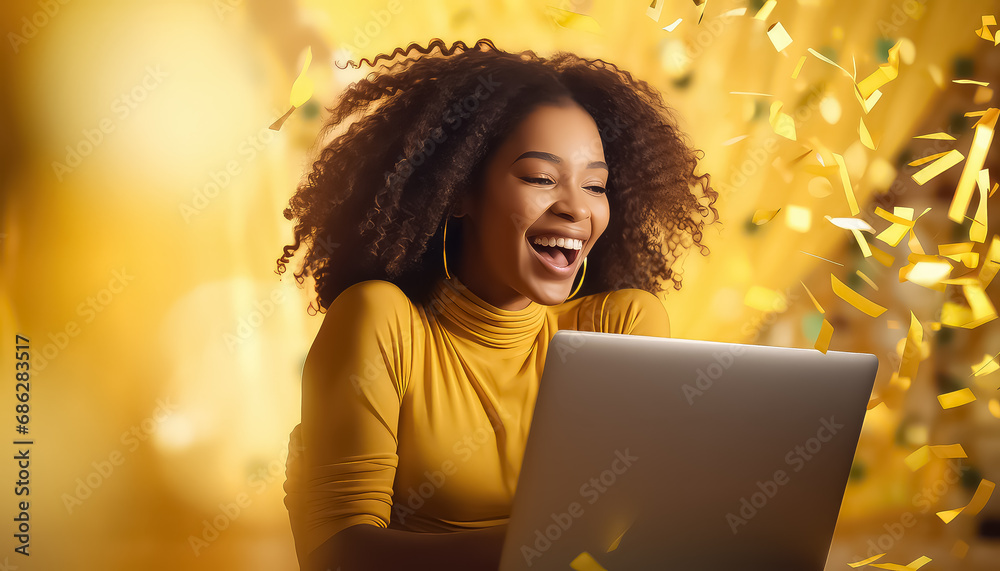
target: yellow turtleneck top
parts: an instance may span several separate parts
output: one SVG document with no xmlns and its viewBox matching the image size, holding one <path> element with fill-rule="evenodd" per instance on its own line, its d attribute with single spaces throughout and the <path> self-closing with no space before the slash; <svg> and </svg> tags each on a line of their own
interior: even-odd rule
<svg viewBox="0 0 1000 571">
<path fill-rule="evenodd" d="M 669 329 L 667 311 L 655 295 L 635 288 L 591 295 L 551 307 L 532 302 L 522 310 L 502 310 L 482 300 L 455 279 L 438 281 L 428 303 L 416 305 L 396 286 L 386 281 L 365 281 L 349 287 L 332 302 L 306 360 L 303 372 L 302 421 L 291 433 L 284 491 L 297 552 L 301 559 L 342 529 L 361 523 L 409 531 L 435 532 L 482 528 L 507 523 L 549 342 L 558 330 L 565 329 L 668 337 Z"/>
</svg>

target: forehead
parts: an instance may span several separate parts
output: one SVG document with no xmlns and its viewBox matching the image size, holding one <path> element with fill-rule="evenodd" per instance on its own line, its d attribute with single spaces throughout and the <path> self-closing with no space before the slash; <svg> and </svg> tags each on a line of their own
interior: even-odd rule
<svg viewBox="0 0 1000 571">
<path fill-rule="evenodd" d="M 597 126 L 592 117 L 576 103 L 570 102 L 563 105 L 550 104 L 539 106 L 527 115 L 498 149 L 498 158 L 506 161 L 504 167 L 525 151 L 541 151 L 555 154 L 571 163 L 604 160 L 603 146 Z"/>
</svg>

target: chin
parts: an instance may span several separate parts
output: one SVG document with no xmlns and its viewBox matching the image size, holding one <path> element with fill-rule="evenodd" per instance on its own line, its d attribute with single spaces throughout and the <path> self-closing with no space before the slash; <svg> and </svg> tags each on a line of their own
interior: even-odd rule
<svg viewBox="0 0 1000 571">
<path fill-rule="evenodd" d="M 533 284 L 526 289 L 523 294 L 534 302 L 542 305 L 551 306 L 558 305 L 566 301 L 567 298 L 572 290 L 572 283 L 568 288 L 565 284 L 553 283 L 551 284 Z"/>
</svg>

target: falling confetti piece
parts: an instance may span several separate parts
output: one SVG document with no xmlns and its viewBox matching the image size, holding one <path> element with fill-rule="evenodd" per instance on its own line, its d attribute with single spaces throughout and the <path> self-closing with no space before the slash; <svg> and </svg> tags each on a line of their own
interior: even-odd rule
<svg viewBox="0 0 1000 571">
<path fill-rule="evenodd" d="M 919 448 L 904 459 L 904 463 L 914 472 L 928 463 L 931 458 L 931 454 L 941 459 L 968 458 L 961 444 L 952 444 L 950 445 L 925 445 Z"/>
<path fill-rule="evenodd" d="M 994 398 L 989 401 L 988 405 L 988 409 L 993 416 L 1000 419 L 1000 400 Z"/>
<path fill-rule="evenodd" d="M 668 32 L 672 32 L 679 26 L 682 21 L 682 18 L 678 18 L 672 23 L 667 26 L 666 26 L 662 29 Z"/>
<path fill-rule="evenodd" d="M 885 555 L 885 553 L 882 553 L 861 561 L 853 563 L 848 563 L 849 566 L 855 568 L 867 565 L 872 562 L 876 561 Z"/>
<path fill-rule="evenodd" d="M 1000 268 L 1000 237 L 994 236 L 992 240 L 981 269 L 978 278 L 984 288 L 988 287 Z"/>
<path fill-rule="evenodd" d="M 799 252 L 819 259 L 835 264 L 839 266 L 844 266 L 844 264 L 813 254 L 803 251 L 800 250 Z"/>
<path fill-rule="evenodd" d="M 722 143 L 722 146 L 729 146 L 734 144 L 747 138 L 747 135 L 743 135 L 735 137 L 734 137 Z"/>
<path fill-rule="evenodd" d="M 859 229 L 850 229 L 851 232 L 859 246 L 861 250 L 864 257 L 867 258 L 872 256 L 872 252 L 866 239 Z M 877 287 L 874 289 L 878 289 Z"/>
<path fill-rule="evenodd" d="M 844 159 L 841 155 L 834 153 L 833 156 L 837 164 L 841 176 L 841 180 L 844 187 L 846 197 L 852 216 L 856 216 L 860 212 Z"/>
<path fill-rule="evenodd" d="M 814 348 L 825 354 L 827 353 L 834 329 L 832 325 L 824 318 L 819 334 L 815 343 Z"/>
<path fill-rule="evenodd" d="M 871 95 L 866 98 L 862 96 L 861 93 L 855 85 L 854 90 L 855 96 L 862 108 L 865 114 L 868 114 L 882 96 L 882 92 L 876 89 Z"/>
<path fill-rule="evenodd" d="M 631 525 L 627 528 L 617 537 L 614 540 L 609 546 L 606 552 L 612 552 L 618 548 L 622 539 L 629 529 L 630 529 Z"/>
<path fill-rule="evenodd" d="M 995 15 L 982 15 L 982 28 L 975 31 L 976 35 L 985 40 L 990 41 L 995 41 L 993 33 L 989 30 L 989 26 L 996 26 Z"/>
<path fill-rule="evenodd" d="M 577 571 L 607 571 L 604 567 L 599 564 L 588 552 L 584 551 L 571 561 L 570 566 L 573 569 Z"/>
<path fill-rule="evenodd" d="M 809 289 L 804 283 L 800 281 L 800 283 L 806 291 L 809 297 L 817 310 L 821 314 L 825 314 L 825 311 L 818 301 Z"/>
<path fill-rule="evenodd" d="M 915 380 L 921 357 L 921 346 L 923 339 L 923 330 L 921 324 L 911 310 L 911 321 L 909 326 L 898 373 L 899 377 L 908 379 Z"/>
<path fill-rule="evenodd" d="M 887 309 L 869 300 L 846 285 L 831 274 L 832 287 L 835 294 L 842 299 L 850 304 L 857 309 L 872 317 L 879 317 Z"/>
<path fill-rule="evenodd" d="M 946 140 L 955 140 L 955 137 L 943 132 L 934 133 L 912 137 L 918 139 L 923 139 Z"/>
<path fill-rule="evenodd" d="M 800 56 L 795 68 L 791 76 L 792 79 L 797 79 L 798 76 L 806 60 L 806 56 Z"/>
<path fill-rule="evenodd" d="M 872 233 L 876 230 L 865 220 L 857 218 L 832 218 L 829 216 L 824 217 L 837 227 L 850 230 L 860 230 Z"/>
<path fill-rule="evenodd" d="M 756 14 L 753 19 L 764 21 L 768 18 L 776 4 L 777 4 L 776 0 L 767 0 Z"/>
<path fill-rule="evenodd" d="M 665 0 L 652 0 L 651 4 L 646 10 L 646 15 L 650 18 L 655 22 L 658 22 L 661 15 L 662 10 Z"/>
<path fill-rule="evenodd" d="M 724 13 L 720 14 L 720 17 L 742 16 L 746 14 L 746 7 L 732 9 Z"/>
<path fill-rule="evenodd" d="M 988 501 L 992 494 L 995 487 L 995 483 L 986 479 L 982 479 L 970 503 L 966 506 L 954 509 L 937 512 L 938 517 L 947 524 L 954 520 L 960 514 L 964 512 L 970 517 L 978 514 Z"/>
<path fill-rule="evenodd" d="M 783 104 L 781 101 L 774 101 L 770 108 L 770 117 L 769 121 L 775 133 L 779 135 L 794 141 L 796 140 L 796 132 L 794 120 L 790 115 L 781 111 Z"/>
<path fill-rule="evenodd" d="M 872 253 L 873 257 L 881 264 L 886 267 L 891 267 L 895 261 L 895 257 L 888 253 L 874 246 L 870 246 Z"/>
<path fill-rule="evenodd" d="M 871 287 L 878 292 L 879 289 L 875 282 L 860 270 L 856 270 L 856 274 L 860 277 Z"/>
<path fill-rule="evenodd" d="M 988 216 L 987 209 L 987 203 L 989 183 L 989 173 L 988 169 L 984 169 L 978 172 L 977 183 L 979 191 L 979 201 L 974 219 L 974 223 L 969 227 L 970 239 L 975 242 L 984 243 L 987 235 L 987 220 Z"/>
<path fill-rule="evenodd" d="M 872 566 L 877 568 L 886 569 L 892 571 L 915 571 L 919 569 L 923 566 L 932 561 L 932 559 L 926 556 L 922 556 L 917 559 L 904 566 L 905 565 L 893 564 L 873 564 Z"/>
<path fill-rule="evenodd" d="M 549 6 L 546 10 L 551 19 L 559 26 L 568 29 L 596 34 L 603 34 L 603 30 L 596 20 L 590 16 Z"/>
<path fill-rule="evenodd" d="M 992 357 L 987 353 L 980 362 L 971 366 L 974 376 L 983 376 L 994 372 L 1000 368 L 1000 364 L 997 363 L 996 356 Z"/>
<path fill-rule="evenodd" d="M 976 400 L 976 397 L 968 387 L 963 389 L 940 395 L 937 397 L 942 408 L 947 409 L 953 408 L 967 404 Z"/>
<path fill-rule="evenodd" d="M 976 178 L 983 165 L 994 135 L 994 130 L 1000 109 L 990 107 L 976 124 L 973 142 L 960 179 L 958 183 L 948 215 L 952 221 L 961 223 L 968 208 Z"/>
<path fill-rule="evenodd" d="M 764 93 L 754 92 L 731 91 L 730 94 L 739 95 L 747 95 L 767 97 L 771 97 L 774 95 Z"/>
<path fill-rule="evenodd" d="M 942 157 L 948 154 L 948 150 L 944 152 L 938 153 L 930 155 L 911 161 L 907 166 L 920 166 L 933 161 Z"/>
<path fill-rule="evenodd" d="M 984 87 L 988 87 L 990 82 L 984 82 L 972 80 L 962 79 L 954 79 L 952 83 L 961 84 L 969 84 L 976 85 Z"/>
<path fill-rule="evenodd" d="M 964 157 L 962 153 L 956 150 L 951 150 L 932 163 L 910 176 L 918 185 L 922 185 L 962 161 Z M 964 210 L 962 214 L 964 217 Z"/>
<path fill-rule="evenodd" d="M 915 222 L 912 219 L 913 209 L 904 207 L 894 207 L 894 212 L 892 215 L 880 207 L 876 207 L 876 215 L 883 218 L 893 224 L 875 237 L 880 240 L 894 247 L 900 242 L 907 232 L 911 231 Z"/>
<path fill-rule="evenodd" d="M 314 84 L 307 74 L 312 59 L 311 46 L 305 48 L 304 61 L 299 74 L 293 83 L 291 90 L 289 99 L 291 107 L 285 114 L 269 126 L 269 129 L 277 131 L 290 116 L 295 109 L 301 106 L 312 97 L 314 90 Z"/>
<path fill-rule="evenodd" d="M 867 127 L 862 116 L 859 124 L 858 131 L 860 139 L 863 145 L 872 150 L 876 150 L 878 145 L 874 140 Z"/>
<path fill-rule="evenodd" d="M 899 62 L 899 52 L 902 41 L 898 41 L 888 52 L 888 59 L 887 63 L 881 65 L 870 75 L 857 84 L 858 89 L 863 99 L 867 99 L 874 91 L 879 89 L 888 82 L 893 80 L 898 76 Z"/>
<path fill-rule="evenodd" d="M 752 221 L 755 225 L 762 225 L 770 221 L 781 210 L 780 208 L 776 210 L 759 210 L 755 211 Z"/>
<path fill-rule="evenodd" d="M 925 287 L 934 289 L 942 280 L 947 279 L 953 268 L 948 262 L 916 262 L 910 270 L 905 275 L 905 280 Z"/>
<path fill-rule="evenodd" d="M 812 48 L 807 48 L 807 51 L 822 61 L 831 65 L 841 70 L 846 75 L 852 79 L 852 82 L 855 78 L 849 72 L 839 65 L 831 60 L 827 58 Z"/>
<path fill-rule="evenodd" d="M 785 48 L 793 42 L 793 41 L 780 22 L 776 22 L 767 29 L 767 35 L 778 52 L 782 52 Z"/>
</svg>

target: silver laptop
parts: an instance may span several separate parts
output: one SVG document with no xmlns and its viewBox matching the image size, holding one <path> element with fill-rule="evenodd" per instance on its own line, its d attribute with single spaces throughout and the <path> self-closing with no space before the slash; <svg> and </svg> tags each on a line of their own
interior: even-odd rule
<svg viewBox="0 0 1000 571">
<path fill-rule="evenodd" d="M 499 570 L 593 570 L 624 571 L 658 569 L 699 570 L 741 569 L 822 571 L 826 560 L 878 365 L 875 355 L 746 345 L 560 330 L 549 345 Z"/>
</svg>

